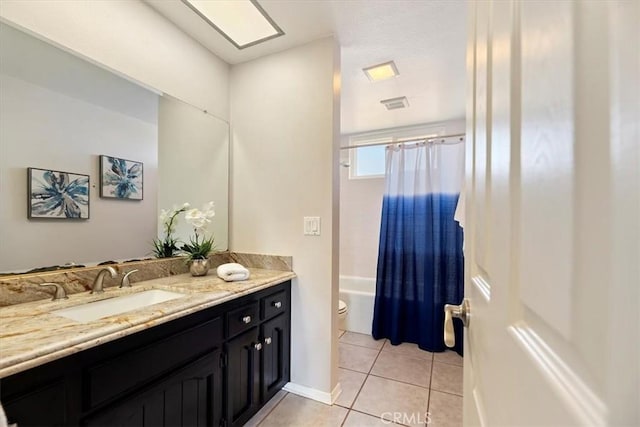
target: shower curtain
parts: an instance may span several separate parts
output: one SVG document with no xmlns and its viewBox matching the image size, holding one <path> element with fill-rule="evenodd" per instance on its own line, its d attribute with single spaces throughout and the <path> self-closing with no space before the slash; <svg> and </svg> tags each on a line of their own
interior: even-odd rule
<svg viewBox="0 0 640 427">
<path fill-rule="evenodd" d="M 453 217 L 464 177 L 464 143 L 450 144 L 419 143 L 415 144 L 396 144 L 387 148 L 386 177 L 386 187 L 383 204 L 377 272 L 375 306 L 372 333 L 375 339 L 387 338 L 395 345 L 404 342 L 417 343 L 421 349 L 437 352 L 445 350 L 443 337 L 444 319 L 443 304 L 460 304 L 463 297 L 463 277 L 462 230 Z M 457 319 L 453 319 L 456 336 L 456 351 L 462 355 L 462 328 Z"/>
</svg>

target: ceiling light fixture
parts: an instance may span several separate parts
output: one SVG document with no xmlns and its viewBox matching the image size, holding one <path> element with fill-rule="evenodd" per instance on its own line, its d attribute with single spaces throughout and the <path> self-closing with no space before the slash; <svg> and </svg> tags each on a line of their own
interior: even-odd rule
<svg viewBox="0 0 640 427">
<path fill-rule="evenodd" d="M 398 97 L 389 99 L 381 100 L 380 103 L 382 103 L 387 109 L 388 110 L 392 110 L 404 108 L 407 108 L 409 105 L 407 98 L 404 96 L 402 97 Z"/>
<path fill-rule="evenodd" d="M 395 77 L 399 75 L 398 69 L 393 61 L 383 63 L 362 69 L 367 76 L 371 82 L 383 80 L 393 77 Z"/>
<path fill-rule="evenodd" d="M 182 2 L 190 8 L 229 41 L 238 49 L 243 49 L 285 34 L 282 30 L 255 0 L 182 0 Z"/>
</svg>

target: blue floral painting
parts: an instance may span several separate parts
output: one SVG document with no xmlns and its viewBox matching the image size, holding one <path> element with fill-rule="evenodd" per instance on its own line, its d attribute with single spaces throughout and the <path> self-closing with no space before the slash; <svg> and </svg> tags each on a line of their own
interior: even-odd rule
<svg viewBox="0 0 640 427">
<path fill-rule="evenodd" d="M 28 191 L 29 195 L 28 212 L 28 218 L 89 219 L 89 176 L 80 174 L 35 168 L 28 168 Z"/>
<path fill-rule="evenodd" d="M 100 173 L 101 179 L 100 192 L 100 196 L 104 198 L 113 198 L 131 200 L 143 200 L 143 163 L 114 157 L 104 156 L 100 157 Z"/>
</svg>

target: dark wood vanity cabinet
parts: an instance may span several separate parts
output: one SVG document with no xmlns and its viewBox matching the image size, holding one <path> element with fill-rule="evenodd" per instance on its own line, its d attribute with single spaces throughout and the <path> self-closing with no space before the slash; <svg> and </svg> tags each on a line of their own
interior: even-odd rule
<svg viewBox="0 0 640 427">
<path fill-rule="evenodd" d="M 252 416 L 281 388 L 289 381 L 290 345 L 290 281 L 269 288 L 67 357 L 0 380 L 0 397 L 10 422 L 22 427 L 31 426 L 206 426 L 221 427 L 242 425 Z"/>
<path fill-rule="evenodd" d="M 210 354 L 191 363 L 163 378 L 158 382 L 131 395 L 120 401 L 109 406 L 95 415 L 87 417 L 82 424 L 86 426 L 142 426 L 146 427 L 167 426 L 220 426 L 222 418 L 222 369 L 219 362 L 221 353 L 219 349 Z"/>
<path fill-rule="evenodd" d="M 261 397 L 262 401 L 267 401 L 289 381 L 290 373 L 290 333 L 289 329 L 288 318 L 285 313 L 277 317 L 263 323 L 261 327 L 262 346 Z"/>
<path fill-rule="evenodd" d="M 0 381 L 0 388 L 3 392 L 3 398 L 1 401 L 10 424 L 19 421 L 21 426 L 25 425 L 30 426 L 62 426 L 68 424 L 67 412 L 68 400 L 65 392 L 66 388 L 65 382 L 63 377 L 51 381 L 48 377 L 42 380 L 44 381 L 29 384 L 23 389 L 18 388 L 19 393 L 9 399 L 4 399 L 4 390 L 11 387 Z M 37 405 L 44 403 L 44 410 L 39 410 Z"/>
<path fill-rule="evenodd" d="M 290 291 L 274 289 L 271 293 L 260 299 L 259 304 L 247 304 L 240 308 L 227 313 L 228 334 L 230 338 L 226 344 L 227 366 L 227 408 L 226 412 L 228 421 L 233 426 L 243 425 L 255 412 L 289 381 L 290 351 Z"/>
<path fill-rule="evenodd" d="M 227 344 L 226 354 L 228 359 L 227 374 L 227 408 L 228 420 L 231 425 L 242 425 L 258 407 L 260 403 L 260 377 L 259 373 L 260 365 L 260 356 L 256 348 L 259 344 L 258 333 L 258 328 L 256 327 L 230 340 Z"/>
</svg>

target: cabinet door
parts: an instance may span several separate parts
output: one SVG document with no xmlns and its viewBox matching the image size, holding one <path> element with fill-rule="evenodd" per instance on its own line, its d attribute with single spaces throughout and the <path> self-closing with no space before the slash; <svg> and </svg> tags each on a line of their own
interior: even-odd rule
<svg viewBox="0 0 640 427">
<path fill-rule="evenodd" d="M 227 415 L 229 423 L 233 425 L 242 425 L 257 409 L 259 402 L 259 390 L 260 380 L 259 376 L 260 366 L 258 329 L 256 327 L 229 341 L 227 345 L 227 357 L 228 361 L 227 372 Z"/>
<path fill-rule="evenodd" d="M 66 409 L 66 395 L 64 379 L 60 379 L 53 382 L 36 387 L 24 394 L 19 396 L 3 400 L 4 408 L 9 424 L 16 423 L 21 427 L 34 426 L 62 426 L 67 424 Z"/>
<path fill-rule="evenodd" d="M 289 381 L 290 335 L 288 321 L 288 317 L 284 314 L 266 322 L 262 326 L 261 335 L 263 344 L 262 357 L 261 394 L 263 403 L 268 400 Z"/>
<path fill-rule="evenodd" d="M 220 366 L 221 350 L 217 350 L 212 353 L 178 370 L 156 384 L 139 393 L 124 398 L 118 403 L 110 406 L 96 415 L 85 420 L 84 425 L 89 426 L 139 426 L 143 427 L 174 426 L 220 426 L 222 411 L 222 370 Z"/>
<path fill-rule="evenodd" d="M 91 410 L 104 405 L 126 394 L 134 392 L 150 382 L 162 378 L 196 357 L 207 354 L 223 341 L 223 321 L 222 317 L 216 317 L 167 336 L 162 336 L 156 340 L 127 351 L 119 348 L 112 357 L 103 358 L 100 354 L 98 361 L 90 364 L 84 371 L 85 392 L 83 396 L 86 402 L 85 410 Z"/>
</svg>

